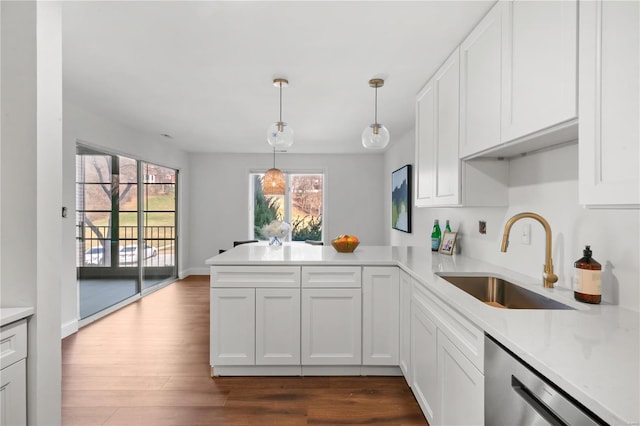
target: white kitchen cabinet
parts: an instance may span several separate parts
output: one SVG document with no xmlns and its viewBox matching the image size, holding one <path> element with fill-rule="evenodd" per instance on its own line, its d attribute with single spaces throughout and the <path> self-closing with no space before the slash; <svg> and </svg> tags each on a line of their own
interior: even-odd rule
<svg viewBox="0 0 640 426">
<path fill-rule="evenodd" d="M 579 203 L 587 205 L 618 206 L 640 206 L 640 169 L 637 162 L 640 157 L 640 29 L 640 4 L 636 1 L 590 1 L 580 3 L 579 84 L 580 113 L 579 134 Z"/>
<path fill-rule="evenodd" d="M 438 409 L 439 415 L 436 419 L 435 424 L 450 425 L 484 425 L 484 376 L 463 354 L 442 331 L 438 330 L 437 334 L 438 346 L 438 375 L 437 382 L 439 387 L 440 405 Z"/>
<path fill-rule="evenodd" d="M 27 424 L 27 403 L 26 368 L 27 346 L 27 329 L 26 318 L 3 326 L 0 331 L 0 426 L 21 426 Z"/>
<path fill-rule="evenodd" d="M 299 330 L 300 318 L 300 286 L 301 268 L 297 266 L 216 266 L 211 268 L 211 341 L 210 362 L 216 372 L 215 367 L 235 366 L 300 365 L 300 334 Z"/>
<path fill-rule="evenodd" d="M 412 284 L 410 275 L 400 269 L 399 279 L 400 295 L 399 306 L 400 324 L 399 365 L 407 383 L 411 386 L 411 290 Z"/>
<path fill-rule="evenodd" d="M 435 106 L 434 81 L 430 80 L 418 94 L 416 100 L 416 152 L 415 157 L 416 165 L 414 174 L 415 176 L 415 196 L 414 200 L 417 207 L 429 206 L 434 203 L 434 191 L 435 155 Z"/>
<path fill-rule="evenodd" d="M 418 283 L 414 282 L 412 291 L 411 338 L 412 390 L 430 424 L 435 425 L 474 425 L 483 423 L 484 411 L 484 334 L 465 318 L 461 316 Z"/>
<path fill-rule="evenodd" d="M 434 426 L 436 413 L 439 402 L 437 351 L 437 328 L 434 322 L 430 319 L 428 308 L 421 298 L 414 294 L 411 305 L 411 388 L 429 424 Z"/>
<path fill-rule="evenodd" d="M 302 270 L 301 325 L 301 351 L 302 365 L 314 366 L 321 365 L 360 365 L 362 361 L 362 299 L 361 295 L 362 279 L 362 268 L 358 266 L 304 266 Z"/>
<path fill-rule="evenodd" d="M 505 1 L 503 9 L 502 42 L 502 105 L 501 136 L 502 142 L 508 142 L 571 121 L 575 124 L 577 116 L 577 1 L 516 1 Z"/>
<path fill-rule="evenodd" d="M 435 105 L 435 123 L 434 154 L 435 160 L 434 175 L 434 205 L 454 205 L 459 203 L 459 184 L 460 174 L 458 149 L 459 137 L 459 52 L 457 48 L 434 75 Z"/>
<path fill-rule="evenodd" d="M 399 310 L 400 306 L 399 271 L 398 267 L 364 267 L 362 274 L 362 361 L 363 365 L 382 365 L 399 366 L 399 349 L 400 317 Z"/>
<path fill-rule="evenodd" d="M 301 323 L 302 345 L 302 365 L 360 365 L 362 361 L 361 350 L 361 288 L 304 288 L 302 292 L 302 314 Z"/>
<path fill-rule="evenodd" d="M 211 296 L 210 330 L 211 336 L 211 358 L 210 362 L 212 366 L 237 365 L 255 365 L 255 288 L 211 288 Z"/>
<path fill-rule="evenodd" d="M 459 180 L 460 174 L 458 150 L 459 124 L 459 52 L 457 48 L 440 68 L 419 94 L 417 100 L 417 109 L 418 113 L 416 157 L 419 162 L 417 169 L 417 195 L 416 206 L 433 205 L 454 205 L 459 203 Z"/>
<path fill-rule="evenodd" d="M 457 206 L 502 206 L 508 203 L 508 163 L 491 159 L 482 159 L 461 162 L 459 158 L 459 63 L 459 49 L 456 49 L 420 92 L 417 97 L 416 110 L 416 159 L 415 176 L 416 188 L 414 201 L 417 207 Z"/>
<path fill-rule="evenodd" d="M 300 365 L 300 290 L 288 288 L 256 288 L 256 303 L 255 307 L 256 317 L 256 331 L 255 335 L 256 355 L 256 365 Z"/>
<path fill-rule="evenodd" d="M 495 146 L 501 144 L 501 95 L 502 37 L 502 15 L 503 3 L 497 3 L 460 45 L 460 136 L 459 151 L 460 159 Z"/>
<path fill-rule="evenodd" d="M 26 362 L 23 358 L 22 360 L 9 366 L 0 371 L 0 426 L 19 426 L 27 424 L 26 419 L 27 408 L 26 401 Z"/>
</svg>

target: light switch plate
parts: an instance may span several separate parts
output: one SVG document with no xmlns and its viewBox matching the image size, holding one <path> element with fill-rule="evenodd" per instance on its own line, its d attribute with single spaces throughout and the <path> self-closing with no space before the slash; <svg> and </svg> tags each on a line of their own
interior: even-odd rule
<svg viewBox="0 0 640 426">
<path fill-rule="evenodd" d="M 521 227 L 521 243 L 524 245 L 530 245 L 531 243 L 530 232 L 531 234 L 531 225 L 528 223 L 523 223 Z"/>
</svg>

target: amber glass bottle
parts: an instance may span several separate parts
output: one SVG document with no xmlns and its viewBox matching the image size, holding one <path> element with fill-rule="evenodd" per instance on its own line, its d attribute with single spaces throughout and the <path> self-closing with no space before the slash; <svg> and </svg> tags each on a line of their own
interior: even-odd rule
<svg viewBox="0 0 640 426">
<path fill-rule="evenodd" d="M 583 302 L 594 304 L 599 304 L 601 301 L 601 264 L 596 261 L 592 258 L 592 253 L 589 246 L 586 246 L 583 252 L 583 257 L 574 263 L 574 296 L 576 300 Z"/>
</svg>

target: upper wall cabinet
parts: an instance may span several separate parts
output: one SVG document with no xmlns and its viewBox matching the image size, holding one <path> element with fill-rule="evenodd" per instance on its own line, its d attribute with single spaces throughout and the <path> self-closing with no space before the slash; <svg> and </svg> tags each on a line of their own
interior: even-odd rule
<svg viewBox="0 0 640 426">
<path fill-rule="evenodd" d="M 590 1 L 580 3 L 580 89 L 579 160 L 579 200 L 581 204 L 592 205 L 640 206 L 640 174 L 638 166 L 640 137 L 640 86 L 640 43 L 640 3 L 616 1 Z"/>
<path fill-rule="evenodd" d="M 435 74 L 419 94 L 417 100 L 416 156 L 418 163 L 416 171 L 418 177 L 417 181 L 416 206 L 435 205 L 457 205 L 459 201 L 459 157 L 458 153 L 459 123 L 459 52 L 457 48 Z"/>
<path fill-rule="evenodd" d="M 575 1 L 499 1 L 461 44 L 460 133 L 460 158 L 471 158 L 479 156 L 509 157 L 577 138 L 577 5 Z"/>
<path fill-rule="evenodd" d="M 416 104 L 416 141 L 415 194 L 415 205 L 419 207 L 433 204 L 433 196 L 434 192 L 433 183 L 433 177 L 435 170 L 435 160 L 434 156 L 435 150 L 435 101 L 433 80 L 431 80 L 425 86 L 417 95 Z"/>
<path fill-rule="evenodd" d="M 577 118 L 577 3 L 573 1 L 511 1 L 503 4 L 502 113 L 502 141 L 507 142 Z"/>
<path fill-rule="evenodd" d="M 500 144 L 501 138 L 501 68 L 502 4 L 497 4 L 485 17 L 460 46 L 460 138 L 459 149 L 461 158 L 480 152 Z"/>
<path fill-rule="evenodd" d="M 505 183 L 507 179 L 508 165 L 504 162 L 482 160 L 470 162 L 461 162 L 459 158 L 459 49 L 456 49 L 419 93 L 416 102 L 416 192 L 415 203 L 416 207 L 433 206 L 456 206 L 465 205 L 488 206 L 507 205 L 507 191 Z"/>
</svg>

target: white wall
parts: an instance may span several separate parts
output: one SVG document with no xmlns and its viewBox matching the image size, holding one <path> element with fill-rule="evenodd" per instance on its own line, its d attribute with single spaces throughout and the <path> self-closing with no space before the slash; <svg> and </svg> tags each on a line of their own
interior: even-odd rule
<svg viewBox="0 0 640 426">
<path fill-rule="evenodd" d="M 61 18 L 59 5 L 55 3 L 17 2 L 1 2 L 2 12 L 2 74 L 2 146 L 1 188 L 0 195 L 2 199 L 0 279 L 1 307 L 32 306 L 35 313 L 28 322 L 27 388 L 28 424 L 56 425 L 61 423 L 61 375 L 59 274 L 61 233 L 60 206 L 62 165 L 60 159 L 61 152 L 62 86 Z"/>
<path fill-rule="evenodd" d="M 179 267 L 179 275 L 184 276 L 184 267 L 189 255 L 187 242 L 189 238 L 188 214 L 189 176 L 188 158 L 186 153 L 166 141 L 159 135 L 149 135 L 104 118 L 72 103 L 65 98 L 64 105 L 63 142 L 63 205 L 68 207 L 69 215 L 63 223 L 62 250 L 63 254 L 62 265 L 62 331 L 64 336 L 76 331 L 78 326 L 78 288 L 76 280 L 75 203 L 75 149 L 77 141 L 117 154 L 120 154 L 174 168 L 179 170 L 178 195 Z"/>
<path fill-rule="evenodd" d="M 190 154 L 191 195 L 190 216 L 189 274 L 209 274 L 204 261 L 217 254 L 219 249 L 231 249 L 233 240 L 243 240 L 249 237 L 248 217 L 249 195 L 248 171 L 271 168 L 273 159 L 271 154 Z M 387 175 L 383 174 L 384 157 L 380 154 L 352 155 L 310 155 L 278 154 L 276 162 L 278 168 L 289 171 L 325 170 L 325 215 L 323 222 L 325 245 L 335 236 L 343 233 L 357 235 L 363 244 L 372 245 L 384 244 L 387 234 L 384 225 L 384 187 Z"/>
<path fill-rule="evenodd" d="M 461 245 L 462 254 L 516 270 L 532 277 L 540 277 L 544 260 L 544 229 L 536 222 L 531 220 L 531 245 L 521 245 L 519 235 L 523 220 L 513 226 L 508 252 L 500 253 L 500 244 L 505 223 L 512 215 L 525 211 L 537 212 L 548 220 L 552 229 L 553 258 L 555 270 L 559 277 L 559 286 L 570 288 L 573 263 L 582 256 L 584 245 L 591 245 L 594 258 L 603 265 L 603 301 L 618 304 L 636 311 L 640 311 L 640 292 L 638 281 L 640 274 L 640 260 L 638 243 L 640 235 L 640 211 L 636 209 L 588 209 L 578 205 L 578 152 L 577 143 L 512 159 L 509 165 L 509 206 L 504 208 L 413 208 L 413 234 L 406 234 L 393 230 L 389 231 L 387 242 L 394 245 L 428 245 L 434 219 L 450 219 L 452 230 L 462 232 Z M 388 176 L 397 168 L 407 163 L 414 164 L 414 133 L 410 132 L 398 141 L 385 155 L 385 169 Z M 478 220 L 487 221 L 487 235 L 481 235 L 478 231 Z M 390 197 L 385 197 L 385 212 L 390 211 Z M 390 213 L 386 213 L 385 226 L 390 220 Z"/>
</svg>

